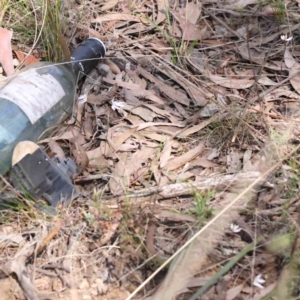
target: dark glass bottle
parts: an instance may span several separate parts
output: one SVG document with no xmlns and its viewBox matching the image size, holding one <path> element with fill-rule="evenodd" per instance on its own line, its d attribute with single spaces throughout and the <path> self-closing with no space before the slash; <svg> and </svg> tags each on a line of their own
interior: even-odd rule
<svg viewBox="0 0 300 300">
<path fill-rule="evenodd" d="M 92 70 L 98 62 L 100 58 L 104 57 L 106 50 L 104 44 L 99 40 L 95 38 L 89 38 L 78 46 L 72 54 L 71 58 L 71 62 L 65 63 L 55 64 L 47 62 L 42 62 L 28 66 L 19 73 L 9 78 L 0 88 L 0 174 L 6 173 L 11 166 L 11 161 L 13 150 L 16 144 L 21 141 L 28 140 L 35 142 L 43 135 L 44 138 L 51 131 L 50 129 L 64 120 L 71 114 L 75 97 L 77 81 Z"/>
</svg>

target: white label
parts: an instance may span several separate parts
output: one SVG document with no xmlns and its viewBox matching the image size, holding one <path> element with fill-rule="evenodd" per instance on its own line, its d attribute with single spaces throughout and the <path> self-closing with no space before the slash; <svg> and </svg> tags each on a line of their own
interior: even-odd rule
<svg viewBox="0 0 300 300">
<path fill-rule="evenodd" d="M 0 97 L 8 100 L 18 105 L 27 116 L 33 124 L 57 103 L 65 94 L 64 90 L 56 79 L 52 76 L 48 74 L 38 74 L 35 69 L 31 69 L 23 73 L 20 73 L 10 80 L 8 84 L 3 87 L 0 91 Z"/>
</svg>

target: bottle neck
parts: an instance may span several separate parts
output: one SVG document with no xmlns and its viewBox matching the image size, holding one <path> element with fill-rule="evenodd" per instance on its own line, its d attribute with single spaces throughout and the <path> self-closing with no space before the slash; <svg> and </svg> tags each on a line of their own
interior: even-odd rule
<svg viewBox="0 0 300 300">
<path fill-rule="evenodd" d="M 99 60 L 105 56 L 106 49 L 102 41 L 98 39 L 94 38 L 90 38 L 80 44 L 74 51 L 71 56 L 71 60 L 74 74 L 75 78 L 79 80 L 85 75 L 89 73 L 97 64 Z"/>
</svg>

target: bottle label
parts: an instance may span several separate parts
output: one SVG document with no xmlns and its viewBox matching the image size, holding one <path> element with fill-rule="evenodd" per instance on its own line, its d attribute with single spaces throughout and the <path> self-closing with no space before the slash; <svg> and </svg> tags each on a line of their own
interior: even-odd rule
<svg viewBox="0 0 300 300">
<path fill-rule="evenodd" d="M 5 85 L 0 91 L 0 97 L 8 100 L 16 104 L 27 116 L 33 125 L 38 119 L 39 119 L 66 95 L 66 94 L 59 82 L 54 77 L 49 74 L 40 74 L 34 69 L 30 69 L 23 73 L 21 72 L 9 81 L 9 84 Z"/>
</svg>

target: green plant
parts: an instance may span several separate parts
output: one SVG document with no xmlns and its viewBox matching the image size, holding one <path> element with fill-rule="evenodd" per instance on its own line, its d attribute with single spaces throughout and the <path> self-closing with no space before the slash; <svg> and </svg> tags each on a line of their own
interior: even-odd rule
<svg viewBox="0 0 300 300">
<path fill-rule="evenodd" d="M 213 214 L 213 208 L 207 205 L 207 203 L 210 199 L 214 197 L 215 193 L 215 191 L 208 190 L 206 191 L 197 191 L 193 194 L 194 198 L 195 203 L 196 201 L 196 206 L 190 209 L 189 212 L 192 213 L 196 214 L 200 222 L 201 223 L 210 218 Z"/>
<path fill-rule="evenodd" d="M 275 17 L 278 24 L 279 25 L 286 23 L 286 18 L 285 13 L 286 15 L 285 1 L 283 0 L 271 0 L 269 3 L 272 8 L 274 12 Z"/>
<path fill-rule="evenodd" d="M 43 13 L 42 38 L 42 43 L 45 49 L 47 49 L 47 59 L 54 62 L 59 62 L 63 59 L 70 60 L 70 55 L 67 44 L 63 35 L 64 29 L 65 27 L 63 14 L 62 13 L 64 9 L 62 0 L 56 0 L 51 3 L 50 4 L 50 0 L 45 1 L 41 0 L 41 5 Z"/>
</svg>

